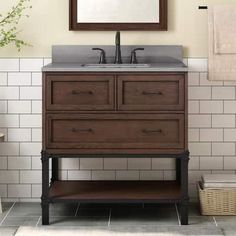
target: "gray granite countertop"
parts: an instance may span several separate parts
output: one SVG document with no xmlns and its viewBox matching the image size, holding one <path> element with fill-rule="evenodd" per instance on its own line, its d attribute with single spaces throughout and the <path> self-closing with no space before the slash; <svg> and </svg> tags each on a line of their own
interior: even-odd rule
<svg viewBox="0 0 236 236">
<path fill-rule="evenodd" d="M 135 68 L 129 67 L 123 68 L 125 67 L 116 68 L 112 67 L 108 68 L 104 67 L 105 68 L 97 67 L 86 67 L 82 64 L 76 63 L 52 63 L 45 66 L 42 69 L 43 72 L 187 72 L 188 70 L 187 66 L 183 63 L 179 62 L 180 63 L 158 63 L 152 64 L 151 63 L 149 67 Z"/>
<path fill-rule="evenodd" d="M 122 59 L 123 63 L 127 65 L 126 67 L 117 67 L 117 65 L 109 67 L 88 67 L 83 65 L 88 64 L 96 64 L 99 60 L 99 56 L 98 52 L 93 52 L 94 45 L 86 45 L 82 46 L 78 45 L 56 45 L 52 47 L 52 63 L 45 66 L 42 69 L 43 72 L 187 72 L 188 70 L 187 66 L 183 62 L 183 47 L 176 45 L 149 46 L 145 45 L 122 46 L 121 49 L 122 55 Z M 136 48 L 140 48 L 140 47 L 145 49 L 142 51 L 138 52 L 137 58 L 140 64 L 148 64 L 148 67 L 135 67 L 129 65 L 130 61 L 130 53 Z M 107 63 L 111 64 L 114 63 L 115 47 L 106 45 L 102 45 L 98 46 L 105 50 L 106 54 Z"/>
</svg>

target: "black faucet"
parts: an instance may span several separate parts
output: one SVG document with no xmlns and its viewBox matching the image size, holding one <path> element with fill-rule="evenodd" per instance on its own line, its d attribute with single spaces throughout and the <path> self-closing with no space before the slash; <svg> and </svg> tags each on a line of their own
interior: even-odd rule
<svg viewBox="0 0 236 236">
<path fill-rule="evenodd" d="M 99 64 L 106 64 L 107 63 L 106 58 L 106 54 L 104 49 L 100 48 L 92 48 L 92 50 L 97 51 L 95 50 L 100 51 L 100 57 Z"/>
<path fill-rule="evenodd" d="M 116 64 L 122 64 L 121 50 L 120 45 L 120 34 L 119 30 L 116 34 L 115 44 L 116 44 L 115 60 L 114 64 L 115 63 Z"/>
</svg>

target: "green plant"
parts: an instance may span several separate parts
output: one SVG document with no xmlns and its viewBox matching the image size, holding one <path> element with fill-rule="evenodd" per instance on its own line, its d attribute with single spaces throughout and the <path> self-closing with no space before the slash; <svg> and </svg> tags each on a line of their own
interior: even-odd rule
<svg viewBox="0 0 236 236">
<path fill-rule="evenodd" d="M 28 15 L 24 15 L 25 10 L 33 7 L 29 4 L 31 0 L 19 0 L 19 2 L 14 6 L 12 8 L 4 17 L 1 13 L 0 16 L 0 47 L 3 47 L 11 43 L 14 43 L 19 52 L 21 50 L 22 46 L 29 46 L 29 44 L 21 39 L 18 38 L 18 34 L 21 32 L 17 30 L 17 26 L 19 22 L 22 17 L 29 17 Z"/>
</svg>

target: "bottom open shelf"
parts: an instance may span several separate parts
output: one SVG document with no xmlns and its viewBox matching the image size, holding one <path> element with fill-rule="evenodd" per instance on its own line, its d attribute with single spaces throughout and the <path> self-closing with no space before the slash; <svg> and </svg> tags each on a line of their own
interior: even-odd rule
<svg viewBox="0 0 236 236">
<path fill-rule="evenodd" d="M 137 201 L 172 202 L 179 202 L 181 198 L 181 191 L 179 183 L 176 181 L 56 181 L 51 184 L 49 193 L 49 197 L 52 202 L 61 201 L 81 201 L 104 202 L 115 202 L 117 201 L 122 202 Z"/>
</svg>

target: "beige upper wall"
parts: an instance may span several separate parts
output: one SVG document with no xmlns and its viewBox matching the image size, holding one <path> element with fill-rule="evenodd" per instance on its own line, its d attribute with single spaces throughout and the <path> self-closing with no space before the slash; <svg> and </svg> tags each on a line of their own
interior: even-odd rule
<svg viewBox="0 0 236 236">
<path fill-rule="evenodd" d="M 33 8 L 30 13 L 30 17 L 21 21 L 20 28 L 23 30 L 20 37 L 31 43 L 34 47 L 25 47 L 19 54 L 12 45 L 4 48 L 0 48 L 0 57 L 50 57 L 51 51 L 51 45 L 56 44 L 79 44 L 83 45 L 90 44 L 114 44 L 114 32 L 72 32 L 68 30 L 68 11 L 69 0 L 31 0 Z M 168 44 L 179 44 L 184 46 L 186 57 L 207 57 L 207 10 L 198 10 L 198 5 L 203 5 L 222 4 L 226 2 L 225 0 L 169 0 L 169 30 L 166 32 L 144 32 L 140 31 L 128 32 L 122 32 L 122 44 L 145 44 L 149 45 Z M 0 12 L 6 12 L 18 0 L 0 0 Z M 227 4 L 236 3 L 236 0 L 227 0 Z"/>
</svg>

